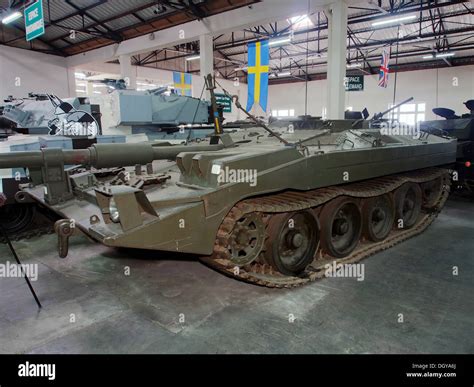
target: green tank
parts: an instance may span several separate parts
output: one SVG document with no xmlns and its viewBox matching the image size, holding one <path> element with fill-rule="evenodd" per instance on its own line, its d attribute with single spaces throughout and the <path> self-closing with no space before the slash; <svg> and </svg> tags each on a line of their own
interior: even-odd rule
<svg viewBox="0 0 474 387">
<path fill-rule="evenodd" d="M 203 262 L 228 275 L 256 284 L 273 287 L 293 287 L 324 276 L 329 263 L 353 263 L 422 232 L 437 216 L 448 196 L 450 183 L 449 167 L 456 161 L 456 140 L 431 134 L 422 134 L 419 138 L 381 133 L 378 129 L 342 130 L 334 129 L 286 131 L 272 131 L 267 128 L 256 127 L 223 134 L 216 120 L 216 132 L 205 145 L 185 146 L 155 146 L 151 144 L 96 144 L 85 150 L 46 149 L 34 152 L 19 152 L 0 155 L 0 168 L 28 167 L 31 182 L 24 185 L 15 198 L 20 202 L 34 201 L 49 209 L 58 219 L 55 225 L 60 257 L 67 256 L 69 238 L 78 233 L 84 233 L 94 240 L 108 246 L 176 252 L 198 256 Z M 77 166 L 65 170 L 65 164 Z"/>
<path fill-rule="evenodd" d="M 474 98 L 463 103 L 469 112 L 458 116 L 453 110 L 444 108 L 434 108 L 433 113 L 438 116 L 445 119 L 419 122 L 421 130 L 430 133 L 454 137 L 458 140 L 457 157 L 457 161 L 454 169 L 456 173 L 453 174 L 453 181 L 454 189 L 460 192 L 464 192 L 474 196 L 474 169 L 473 165 L 474 159 Z"/>
</svg>

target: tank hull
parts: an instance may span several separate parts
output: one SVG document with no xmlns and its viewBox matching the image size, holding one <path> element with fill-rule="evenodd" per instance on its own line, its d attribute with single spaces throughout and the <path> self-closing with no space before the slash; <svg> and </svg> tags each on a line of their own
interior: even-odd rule
<svg viewBox="0 0 474 387">
<path fill-rule="evenodd" d="M 208 145 L 116 144 L 96 144 L 85 150 L 45 150 L 20 154 L 0 155 L 0 167 L 9 168 L 17 163 L 29 168 L 31 182 L 23 187 L 16 200 L 33 200 L 60 219 L 55 223 L 60 257 L 67 256 L 69 238 L 79 231 L 105 246 L 186 253 L 199 256 L 205 263 L 235 278 L 270 287 L 291 287 L 319 278 L 325 265 L 331 262 L 358 262 L 367 256 L 422 232 L 434 219 L 441 209 L 449 193 L 449 168 L 456 162 L 457 140 L 435 135 L 413 137 L 387 134 L 375 129 L 353 130 L 318 130 L 270 133 L 257 127 L 228 134 L 214 135 Z M 64 164 L 82 164 L 81 168 L 65 169 Z"/>
<path fill-rule="evenodd" d="M 51 206 L 46 203 L 43 186 L 25 190 L 35 201 L 45 204 L 61 217 L 75 220 L 77 227 L 94 239 L 106 245 L 110 246 L 181 252 L 195 254 L 212 254 L 218 228 L 234 204 L 244 199 L 275 193 L 283 190 L 304 191 L 370 180 L 379 177 L 432 167 L 452 164 L 456 156 L 456 141 L 429 144 L 405 145 L 334 152 L 309 156 L 304 156 L 294 147 L 281 148 L 277 151 L 271 146 L 265 151 L 262 146 L 248 147 L 240 150 L 230 149 L 210 153 L 184 152 L 177 157 L 181 170 L 171 165 L 171 178 L 159 192 L 144 191 L 148 202 L 156 211 L 156 216 L 148 214 L 138 214 L 139 207 L 135 205 L 136 213 L 126 215 L 141 218 L 139 226 L 126 231 L 115 223 L 90 224 L 90 217 L 94 215 L 104 219 L 97 197 L 102 193 L 93 187 L 81 193 L 82 199 L 77 198 L 73 201 Z M 253 186 L 247 182 L 218 183 L 218 175 L 212 172 L 213 165 L 219 165 L 221 171 L 256 169 L 257 183 Z M 136 192 L 130 192 L 128 206 L 137 199 Z M 125 195 L 122 191 L 114 192 L 115 187 L 108 187 L 113 191 L 105 196 Z M 180 220 L 184 220 L 185 228 L 181 227 Z"/>
</svg>

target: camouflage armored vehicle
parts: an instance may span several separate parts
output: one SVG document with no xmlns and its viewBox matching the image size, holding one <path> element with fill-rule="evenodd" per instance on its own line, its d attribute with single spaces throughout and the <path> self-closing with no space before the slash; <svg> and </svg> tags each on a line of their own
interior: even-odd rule
<svg viewBox="0 0 474 387">
<path fill-rule="evenodd" d="M 334 131 L 329 129 L 278 133 L 257 127 L 223 135 L 220 121 L 216 120 L 216 132 L 206 145 L 182 146 L 154 146 L 150 144 L 96 144 L 85 150 L 45 150 L 0 155 L 0 168 L 28 167 L 31 180 L 16 197 L 18 201 L 35 201 L 46 207 L 60 219 L 55 223 L 60 257 L 68 254 L 68 239 L 80 231 L 106 246 L 178 252 L 198 255 L 205 263 L 226 274 L 256 284 L 273 287 L 291 287 L 325 276 L 325 265 L 334 261 L 342 263 L 355 262 L 422 232 L 436 217 L 448 196 L 450 179 L 448 167 L 456 161 L 456 140 L 434 135 L 417 138 L 384 135 L 373 129 Z M 66 171 L 64 165 L 81 165 Z"/>
</svg>

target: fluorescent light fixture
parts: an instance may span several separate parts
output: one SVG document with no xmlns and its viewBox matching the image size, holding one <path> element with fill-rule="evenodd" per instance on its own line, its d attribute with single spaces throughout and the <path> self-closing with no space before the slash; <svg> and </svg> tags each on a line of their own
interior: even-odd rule
<svg viewBox="0 0 474 387">
<path fill-rule="evenodd" d="M 2 19 L 2 23 L 4 24 L 8 24 L 22 17 L 22 13 L 18 11 L 16 11 L 6 16 Z"/>
<path fill-rule="evenodd" d="M 75 77 L 80 79 L 84 79 L 86 78 L 86 74 L 85 74 L 81 72 L 75 72 Z"/>
<path fill-rule="evenodd" d="M 94 94 L 103 94 L 99 91 L 93 91 Z"/>
<path fill-rule="evenodd" d="M 269 76 L 273 77 L 280 77 L 291 76 L 291 72 L 280 72 L 282 73 L 272 74 Z"/>
<path fill-rule="evenodd" d="M 372 23 L 372 27 L 377 26 L 389 24 L 402 22 L 404 21 L 411 20 L 417 17 L 416 15 L 408 15 L 408 16 L 393 18 L 391 18 L 379 21 Z"/>
<path fill-rule="evenodd" d="M 455 53 L 438 53 L 437 55 L 436 53 L 436 58 L 438 58 L 451 57 L 455 55 Z"/>
<path fill-rule="evenodd" d="M 352 64 L 347 64 L 346 68 L 347 67 L 349 69 L 357 68 L 361 68 L 362 67 L 362 63 L 350 63 Z"/>
<path fill-rule="evenodd" d="M 86 93 L 86 90 L 78 89 L 74 90 L 79 93 Z"/>
<path fill-rule="evenodd" d="M 451 52 L 447 53 L 439 53 L 427 55 L 423 56 L 423 59 L 437 59 L 442 58 L 451 57 L 455 55 L 455 53 Z"/>
<path fill-rule="evenodd" d="M 200 55 L 196 55 L 194 56 L 186 57 L 186 61 L 191 61 L 200 59 Z"/>
<path fill-rule="evenodd" d="M 307 15 L 300 15 L 302 16 L 298 16 L 290 18 L 289 21 L 292 25 L 293 30 L 294 29 L 298 29 L 310 27 L 314 25 L 310 19 Z"/>
<path fill-rule="evenodd" d="M 108 86 L 105 84 L 93 84 L 93 87 L 96 88 L 105 88 Z"/>
<path fill-rule="evenodd" d="M 291 42 L 291 40 L 288 36 L 287 38 L 278 39 L 270 40 L 269 42 L 269 46 L 273 46 L 282 44 L 286 43 Z"/>
</svg>

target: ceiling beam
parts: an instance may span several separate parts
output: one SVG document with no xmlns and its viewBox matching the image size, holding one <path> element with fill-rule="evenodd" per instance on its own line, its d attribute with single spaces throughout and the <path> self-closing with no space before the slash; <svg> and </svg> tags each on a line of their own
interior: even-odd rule
<svg viewBox="0 0 474 387">
<path fill-rule="evenodd" d="M 103 22 L 99 20 L 94 16 L 89 13 L 88 11 L 83 9 L 72 2 L 72 0 L 64 0 L 67 4 L 78 11 L 81 15 L 81 16 L 86 17 L 95 22 L 97 26 L 99 26 L 103 28 L 107 31 L 106 33 L 102 33 L 104 37 L 105 37 L 114 41 L 119 42 L 123 40 L 122 35 L 121 37 L 120 33 L 116 32 L 109 27 Z M 92 27 L 87 27 L 90 28 Z"/>
<path fill-rule="evenodd" d="M 391 59 L 402 58 L 420 57 L 430 53 L 430 50 L 417 49 L 419 50 L 413 50 L 400 52 L 397 54 L 392 52 Z M 470 50 L 474 50 L 474 43 L 468 43 L 457 46 L 456 50 L 460 52 Z M 371 56 L 366 56 L 367 62 L 380 62 L 380 55 L 373 55 Z M 328 64 L 325 62 L 320 62 L 318 63 L 314 63 L 308 64 L 308 68 L 323 67 Z M 290 65 L 286 66 L 283 66 L 278 69 L 282 71 L 294 69 L 294 66 Z M 230 65 L 226 65 L 222 66 L 217 66 L 218 69 L 222 68 L 232 66 Z M 466 58 L 461 57 L 459 58 L 455 58 L 452 60 L 462 60 Z M 429 60 L 424 60 L 418 63 L 423 63 L 430 62 Z M 358 71 L 358 69 L 348 69 L 348 71 Z M 283 59 L 289 58 L 288 56 L 284 56 Z M 291 57 L 295 57 L 295 55 L 291 55 Z"/>
<path fill-rule="evenodd" d="M 233 42 L 226 42 L 220 43 L 216 46 L 220 49 L 234 48 L 241 46 L 245 46 L 249 43 L 255 42 L 260 39 L 254 38 L 248 38 L 244 39 L 236 40 Z M 311 28 L 294 31 L 293 36 L 304 35 L 313 32 L 319 32 L 327 30 L 327 23 L 322 23 L 320 26 Z M 379 30 L 385 29 L 388 27 L 380 27 L 378 28 L 364 28 L 357 30 L 352 30 L 355 35 L 359 34 Z M 450 13 L 444 16 L 446 18 L 452 18 L 466 15 L 470 13 L 469 11 L 460 11 L 456 12 Z M 353 18 L 349 18 L 348 24 L 350 25 L 355 24 Z M 404 24 L 407 26 L 420 23 L 418 21 Z M 421 22 L 430 21 L 430 17 L 424 17 Z M 327 35 L 319 37 L 323 40 L 327 39 Z M 280 32 L 276 32 L 274 36 L 280 35 Z M 288 46 L 294 43 L 287 43 Z M 315 39 L 311 40 L 315 42 Z M 304 39 L 303 43 L 306 42 Z"/>
<path fill-rule="evenodd" d="M 135 13 L 152 7 L 155 6 L 155 2 L 151 2 L 134 8 L 133 9 L 126 12 L 121 13 L 102 20 L 102 23 L 106 23 L 119 19 L 128 15 L 131 13 Z M 91 24 L 82 29 L 78 30 L 76 30 L 76 32 L 81 33 L 88 33 L 88 28 L 93 28 L 99 26 L 99 25 L 100 24 L 95 22 Z M 53 38 L 48 41 L 52 42 L 65 38 L 66 38 L 70 35 L 68 34 L 63 34 L 63 35 Z"/>
<path fill-rule="evenodd" d="M 265 0 L 252 4 L 252 8 L 245 6 L 222 13 L 208 17 L 203 21 L 193 21 L 159 31 L 160 38 L 152 40 L 146 35 L 126 40 L 115 46 L 113 52 L 115 53 L 109 60 L 121 55 L 133 55 L 180 44 L 192 42 L 198 40 L 199 36 L 207 34 L 216 35 L 237 30 L 241 30 L 249 26 L 297 15 L 307 11 L 307 3 L 299 0 Z M 72 56 L 68 58 L 68 63 L 72 66 L 103 60 L 104 56 L 108 56 L 111 51 L 102 48 Z M 331 0 L 312 0 L 313 8 L 309 11 L 314 11 L 328 4 Z M 233 0 L 231 4 L 249 4 L 245 1 Z M 182 40 L 180 30 L 187 32 Z M 218 2 L 214 0 L 213 4 Z"/>
<path fill-rule="evenodd" d="M 109 0 L 97 0 L 96 2 L 90 5 L 83 7 L 81 7 L 81 9 L 57 19 L 49 21 L 51 22 L 49 23 L 59 23 L 68 19 L 72 18 L 76 16 L 80 16 L 82 12 L 90 10 L 94 8 L 107 2 Z M 49 4 L 49 0 L 48 0 L 48 2 Z"/>
<path fill-rule="evenodd" d="M 51 53 L 55 55 L 65 56 L 65 54 L 58 48 L 51 44 L 47 41 L 42 38 L 39 38 L 39 37 L 35 39 L 51 49 Z M 25 29 L 15 24 L 11 25 L 16 29 L 20 31 L 24 34 L 26 34 Z M 32 46 L 33 45 L 33 41 L 30 41 L 30 45 Z"/>
<path fill-rule="evenodd" d="M 391 16 L 395 15 L 402 15 L 414 13 L 427 10 L 432 10 L 440 8 L 449 7 L 457 4 L 461 4 L 465 3 L 465 0 L 456 0 L 444 2 L 440 2 L 429 0 L 419 3 L 415 3 L 411 6 L 407 6 L 394 12 Z M 352 19 L 352 23 L 365 23 L 375 21 L 383 17 L 387 17 L 387 14 L 383 13 L 380 11 L 375 10 L 373 14 L 359 16 Z"/>
</svg>

